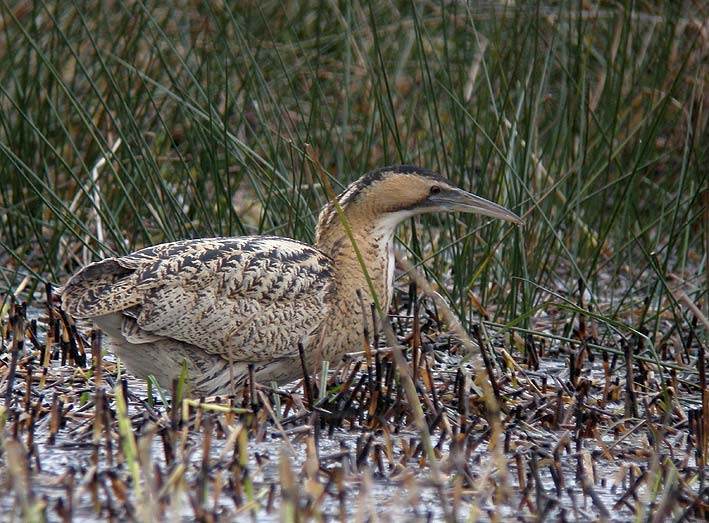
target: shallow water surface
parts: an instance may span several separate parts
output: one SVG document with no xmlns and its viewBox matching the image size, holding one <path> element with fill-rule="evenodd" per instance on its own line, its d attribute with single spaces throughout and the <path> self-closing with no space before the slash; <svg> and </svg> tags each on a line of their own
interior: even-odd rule
<svg viewBox="0 0 709 523">
<path fill-rule="evenodd" d="M 157 400 L 151 407 L 145 383 L 127 376 L 121 386 L 113 357 L 104 354 L 101 393 L 97 391 L 89 360 L 86 370 L 60 360 L 67 341 L 51 343 L 54 358 L 44 372 L 36 346 L 18 356 L 12 398 L 3 418 L 0 488 L 10 495 L 0 496 L 3 521 L 30 519 L 32 514 L 46 521 L 103 521 L 110 520 L 217 521 L 314 519 L 328 521 L 534 521 L 549 519 L 572 521 L 629 521 L 651 513 L 679 514 L 699 493 L 692 424 L 701 405 L 692 369 L 675 369 L 668 375 L 684 393 L 665 397 L 657 378 L 667 369 L 653 368 L 645 361 L 634 360 L 636 414 L 629 407 L 623 360 L 597 349 L 548 345 L 537 366 L 496 339 L 495 356 L 490 363 L 500 401 L 484 401 L 479 376 L 486 373 L 483 363 L 465 363 L 454 351 L 429 351 L 419 358 L 418 390 L 435 457 L 435 471 L 431 468 L 421 431 L 415 427 L 412 404 L 391 372 L 393 364 L 383 355 L 377 371 L 356 370 L 353 364 L 340 372 L 340 379 L 349 378 L 351 388 L 310 410 L 298 384 L 277 394 L 267 388 L 255 388 L 256 405 L 249 415 L 229 409 L 251 407 L 239 398 L 207 401 L 173 411 Z M 29 309 L 28 318 L 38 320 L 37 339 L 41 347 L 46 343 L 46 311 Z M 127 417 L 121 416 L 116 403 L 115 383 L 129 396 Z M 6 364 L 2 384 L 7 382 L 12 353 L 12 337 L 6 338 L 1 360 Z M 128 421 L 129 432 L 121 431 L 120 420 Z M 577 368 L 573 383 L 568 368 Z"/>
</svg>

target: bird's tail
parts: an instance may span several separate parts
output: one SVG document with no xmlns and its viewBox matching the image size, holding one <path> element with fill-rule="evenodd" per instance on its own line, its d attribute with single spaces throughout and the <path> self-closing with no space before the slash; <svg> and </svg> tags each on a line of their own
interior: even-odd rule
<svg viewBox="0 0 709 523">
<path fill-rule="evenodd" d="M 62 308 L 76 318 L 89 318 L 127 309 L 140 303 L 132 277 L 135 269 L 124 265 L 116 258 L 108 258 L 88 265 L 73 276 L 59 291 L 61 298 Z"/>
</svg>

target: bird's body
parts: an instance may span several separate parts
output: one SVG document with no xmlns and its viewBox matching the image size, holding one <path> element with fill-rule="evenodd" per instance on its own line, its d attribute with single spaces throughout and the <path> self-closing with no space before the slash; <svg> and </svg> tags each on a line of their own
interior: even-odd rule
<svg viewBox="0 0 709 523">
<path fill-rule="evenodd" d="M 502 207 L 454 188 L 445 179 L 429 171 L 410 167 L 391 167 L 369 173 L 348 187 L 337 199 L 365 265 L 366 275 L 335 205 L 327 204 L 320 214 L 314 247 L 288 238 L 261 236 L 186 240 L 149 247 L 120 258 L 109 258 L 86 266 L 69 280 L 61 291 L 63 308 L 76 318 L 90 318 L 112 338 L 114 350 L 132 373 L 143 378 L 152 374 L 167 388 L 186 362 L 190 387 L 196 394 L 209 395 L 237 390 L 245 383 L 251 363 L 256 381 L 286 383 L 302 375 L 298 346 L 302 344 L 308 369 L 314 371 L 321 360 L 339 361 L 346 352 L 361 350 L 373 289 L 384 312 L 391 302 L 394 267 L 393 242 L 395 228 L 402 220 L 420 213 L 448 209 L 478 212 L 514 221 L 520 219 Z"/>
</svg>

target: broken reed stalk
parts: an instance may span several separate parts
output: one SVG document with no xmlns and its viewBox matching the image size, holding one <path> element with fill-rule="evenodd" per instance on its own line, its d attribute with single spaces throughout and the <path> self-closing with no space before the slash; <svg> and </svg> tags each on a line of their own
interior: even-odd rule
<svg viewBox="0 0 709 523">
<path fill-rule="evenodd" d="M 92 454 L 92 464 L 98 471 L 99 454 L 101 431 L 103 424 L 103 417 L 104 419 L 103 411 L 105 407 L 104 402 L 103 388 L 97 388 L 94 395 L 94 407 L 95 411 L 93 421 L 93 439 L 92 443 L 93 447 Z"/>
<path fill-rule="evenodd" d="M 116 414 L 119 432 L 121 439 L 121 446 L 126 464 L 133 482 L 133 488 L 137 502 L 140 503 L 142 499 L 142 494 L 140 480 L 140 470 L 138 460 L 138 454 L 136 442 L 132 427 L 131 421 L 128 415 L 127 400 L 121 381 L 120 370 L 119 372 L 118 379 L 114 389 Z"/>
<path fill-rule="evenodd" d="M 51 354 L 52 345 L 56 340 L 56 315 L 51 301 L 52 297 L 51 285 L 47 284 L 46 292 L 47 298 L 47 306 L 48 320 L 45 344 L 44 345 L 44 349 L 41 354 L 41 358 L 42 374 L 40 380 L 40 389 L 43 390 L 45 386 Z"/>
<path fill-rule="evenodd" d="M 579 310 L 584 311 L 584 299 L 585 286 L 583 278 L 578 278 L 577 284 L 578 286 L 578 291 L 577 306 Z M 586 337 L 586 315 L 580 312 L 578 323 L 578 336 L 581 341 Z"/>
<path fill-rule="evenodd" d="M 253 516 L 255 513 L 254 499 L 255 500 L 253 483 L 249 472 L 248 453 L 248 431 L 243 425 L 239 425 L 236 430 L 238 430 L 237 442 L 239 470 L 243 472 L 243 477 L 237 479 L 242 484 L 245 492 L 248 505 L 251 507 L 250 510 Z"/>
<path fill-rule="evenodd" d="M 3 440 L 4 456 L 6 464 L 6 473 L 10 483 L 14 488 L 12 489 L 23 511 L 23 521 L 42 521 L 41 514 L 41 503 L 35 503 L 35 496 L 31 481 L 32 477 L 30 467 L 28 466 L 26 454 L 23 444 L 15 438 L 9 437 Z"/>
<path fill-rule="evenodd" d="M 526 361 L 528 368 L 535 371 L 539 370 L 540 359 L 535 342 L 534 335 L 529 332 L 525 338 L 525 351 Z"/>
<path fill-rule="evenodd" d="M 102 354 L 101 356 L 102 344 L 101 331 L 97 329 L 91 329 L 91 345 L 92 365 L 92 369 L 94 377 L 94 381 L 96 389 L 100 388 L 102 384 Z"/>
<path fill-rule="evenodd" d="M 204 508 L 207 498 L 209 479 L 209 460 L 211 448 L 211 443 L 213 427 L 213 421 L 210 415 L 205 417 L 202 427 L 202 456 L 201 465 L 199 471 L 197 490 L 197 501 L 200 508 Z"/>
<path fill-rule="evenodd" d="M 707 451 L 709 428 L 709 391 L 707 391 L 705 348 L 704 343 L 699 342 L 698 367 L 701 395 L 701 409 L 702 415 L 700 421 L 701 427 L 699 432 L 700 436 L 698 443 L 701 459 L 698 465 L 702 472 L 701 477 L 704 478 L 704 468 L 707 462 Z"/>
<path fill-rule="evenodd" d="M 634 354 L 631 344 L 622 337 L 621 341 L 624 351 L 626 363 L 626 391 L 625 412 L 625 416 L 634 418 L 638 417 L 637 403 L 634 384 L 633 359 Z"/>
<path fill-rule="evenodd" d="M 33 366 L 33 365 L 27 363 L 24 367 L 26 372 L 25 381 L 24 409 L 25 413 L 29 413 L 31 409 L 31 399 Z"/>
<path fill-rule="evenodd" d="M 304 384 L 304 388 L 306 403 L 308 408 L 312 410 L 314 404 L 313 401 L 313 391 L 311 387 L 310 375 L 308 371 L 307 365 L 304 352 L 304 347 L 301 341 L 298 345 L 299 356 L 303 374 Z"/>
<path fill-rule="evenodd" d="M 479 348 L 487 374 L 490 383 L 496 399 L 498 403 L 501 401 L 499 387 L 495 378 L 491 360 L 488 354 L 485 342 L 482 337 L 480 324 L 475 324 L 472 328 L 473 334 L 478 342 Z"/>
<path fill-rule="evenodd" d="M 284 523 L 294 523 L 299 520 L 298 507 L 298 488 L 296 484 L 292 467 L 287 452 L 282 448 L 279 457 L 279 475 L 281 486 L 282 497 L 280 519 Z"/>
<path fill-rule="evenodd" d="M 13 390 L 19 356 L 24 344 L 24 323 L 23 308 L 15 302 L 13 296 L 12 313 L 10 317 L 10 322 L 13 340 L 11 350 L 11 360 L 7 378 L 7 382 L 5 396 L 5 407 L 9 410 Z"/>
</svg>

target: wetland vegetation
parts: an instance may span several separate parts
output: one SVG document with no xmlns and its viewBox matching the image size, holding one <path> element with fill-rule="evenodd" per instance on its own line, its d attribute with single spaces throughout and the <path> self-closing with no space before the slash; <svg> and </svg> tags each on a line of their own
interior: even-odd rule
<svg viewBox="0 0 709 523">
<path fill-rule="evenodd" d="M 709 330 L 709 173 L 708 144 L 709 11 L 703 1 L 569 2 L 182 2 L 171 7 L 134 2 L 70 3 L 23 0 L 0 4 L 0 511 L 2 521 L 566 521 L 694 521 L 708 518 L 709 400 L 705 370 Z M 513 209 L 526 220 L 521 229 L 473 216 L 429 216 L 400 228 L 397 291 L 389 319 L 396 342 L 380 333 L 363 333 L 363 351 L 282 389 L 254 382 L 236 397 L 196 398 L 183 381 L 166 391 L 127 377 L 90 324 L 76 323 L 58 308 L 55 289 L 76 269 L 91 260 L 165 241 L 215 235 L 275 234 L 312 242 L 317 211 L 328 199 L 318 173 L 322 171 L 337 190 L 372 168 L 406 162 L 442 172 L 457 185 Z"/>
</svg>

